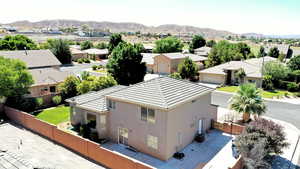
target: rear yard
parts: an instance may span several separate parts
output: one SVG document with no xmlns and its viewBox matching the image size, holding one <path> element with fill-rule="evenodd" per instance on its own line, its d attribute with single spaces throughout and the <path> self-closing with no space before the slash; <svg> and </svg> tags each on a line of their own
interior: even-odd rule
<svg viewBox="0 0 300 169">
<path fill-rule="evenodd" d="M 54 107 L 46 109 L 45 109 L 37 114 L 36 115 L 37 118 L 41 120 L 45 121 L 52 124 L 56 125 L 63 122 L 69 121 L 70 117 L 69 108 L 70 110 L 69 106 L 56 106 L 58 107 Z"/>
</svg>

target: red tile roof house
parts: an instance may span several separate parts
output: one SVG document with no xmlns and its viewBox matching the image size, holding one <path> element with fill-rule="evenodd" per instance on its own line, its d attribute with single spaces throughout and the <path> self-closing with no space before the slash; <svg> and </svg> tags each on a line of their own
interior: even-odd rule
<svg viewBox="0 0 300 169">
<path fill-rule="evenodd" d="M 72 73 L 64 72 L 60 71 L 59 68 L 61 64 L 57 58 L 53 54 L 50 50 L 20 50 L 18 51 L 0 51 L 0 56 L 13 59 L 18 59 L 26 63 L 30 73 L 32 74 L 34 80 L 34 84 L 30 87 L 29 92 L 31 92 L 25 96 L 28 97 L 41 97 L 44 99 L 44 103 L 47 104 L 51 102 L 52 96 L 59 94 L 58 87 L 59 83 L 63 82 L 65 78 Z"/>
<path fill-rule="evenodd" d="M 71 122 L 73 125 L 82 124 L 86 124 L 92 121 L 96 121 L 96 126 L 93 130 L 98 133 L 99 138 L 105 138 L 117 143 L 127 145 L 133 147 L 137 150 L 163 160 L 168 160 L 174 153 L 179 151 L 192 142 L 199 131 L 204 132 L 211 128 L 211 121 L 217 119 L 217 107 L 211 105 L 211 93 L 213 89 L 186 81 L 173 79 L 168 77 L 160 77 L 154 79 L 129 86 L 116 86 L 99 91 L 85 94 L 66 100 L 70 105 Z"/>
</svg>

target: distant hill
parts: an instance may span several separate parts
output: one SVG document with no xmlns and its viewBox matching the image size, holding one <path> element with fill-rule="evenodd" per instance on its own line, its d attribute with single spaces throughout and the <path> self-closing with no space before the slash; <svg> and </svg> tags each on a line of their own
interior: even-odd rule
<svg viewBox="0 0 300 169">
<path fill-rule="evenodd" d="M 72 20 L 45 20 L 36 22 L 23 21 L 19 21 L 10 23 L 4 25 L 10 25 L 18 28 L 25 29 L 35 28 L 56 27 L 54 28 L 61 27 L 70 27 L 72 26 L 79 27 L 85 24 L 92 28 L 99 29 L 104 29 L 102 30 L 108 29 L 113 32 L 135 32 L 140 31 L 144 33 L 160 33 L 183 34 L 201 34 L 206 37 L 214 38 L 227 36 L 232 35 L 236 35 L 228 31 L 218 30 L 207 28 L 202 28 L 191 26 L 186 26 L 171 24 L 161 25 L 156 27 L 152 26 L 148 26 L 141 24 L 137 23 L 125 22 L 120 23 L 110 22 L 83 21 Z"/>
</svg>

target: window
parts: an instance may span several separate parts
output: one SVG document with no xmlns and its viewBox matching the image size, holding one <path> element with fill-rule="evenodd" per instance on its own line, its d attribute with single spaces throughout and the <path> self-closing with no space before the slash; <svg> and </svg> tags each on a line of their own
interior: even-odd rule
<svg viewBox="0 0 300 169">
<path fill-rule="evenodd" d="M 153 109 L 142 107 L 141 108 L 141 120 L 144 121 L 152 123 L 155 123 L 155 110 Z"/>
<path fill-rule="evenodd" d="M 251 83 L 256 83 L 256 80 L 249 79 L 248 82 Z"/>
<path fill-rule="evenodd" d="M 55 93 L 56 91 L 56 86 L 50 86 L 50 91 L 51 93 Z"/>
<path fill-rule="evenodd" d="M 108 101 L 108 105 L 110 109 L 115 109 L 116 106 L 114 105 L 116 105 L 115 101 L 109 100 Z"/>
<path fill-rule="evenodd" d="M 40 90 L 43 92 L 48 91 L 48 89 L 49 88 L 45 87 Z"/>
<path fill-rule="evenodd" d="M 149 147 L 157 150 L 158 148 L 158 138 L 154 136 L 150 135 L 148 135 L 147 138 L 147 146 Z"/>
</svg>

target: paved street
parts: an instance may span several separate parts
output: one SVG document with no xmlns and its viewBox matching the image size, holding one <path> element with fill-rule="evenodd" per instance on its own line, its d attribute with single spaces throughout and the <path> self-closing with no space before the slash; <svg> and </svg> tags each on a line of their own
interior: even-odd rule
<svg viewBox="0 0 300 169">
<path fill-rule="evenodd" d="M 90 161 L 67 149 L 35 134 L 22 128 L 23 127 L 13 125 L 9 123 L 4 124 L 0 125 L 0 150 L 7 150 L 7 152 L 0 154 L 2 158 L 0 160 L 5 160 L 6 162 L 5 166 L 0 166 L 0 169 L 4 169 L 11 168 L 9 169 L 20 168 L 15 166 L 23 164 L 29 166 L 29 165 L 38 168 L 61 169 L 103 169 L 105 168 Z"/>
</svg>

